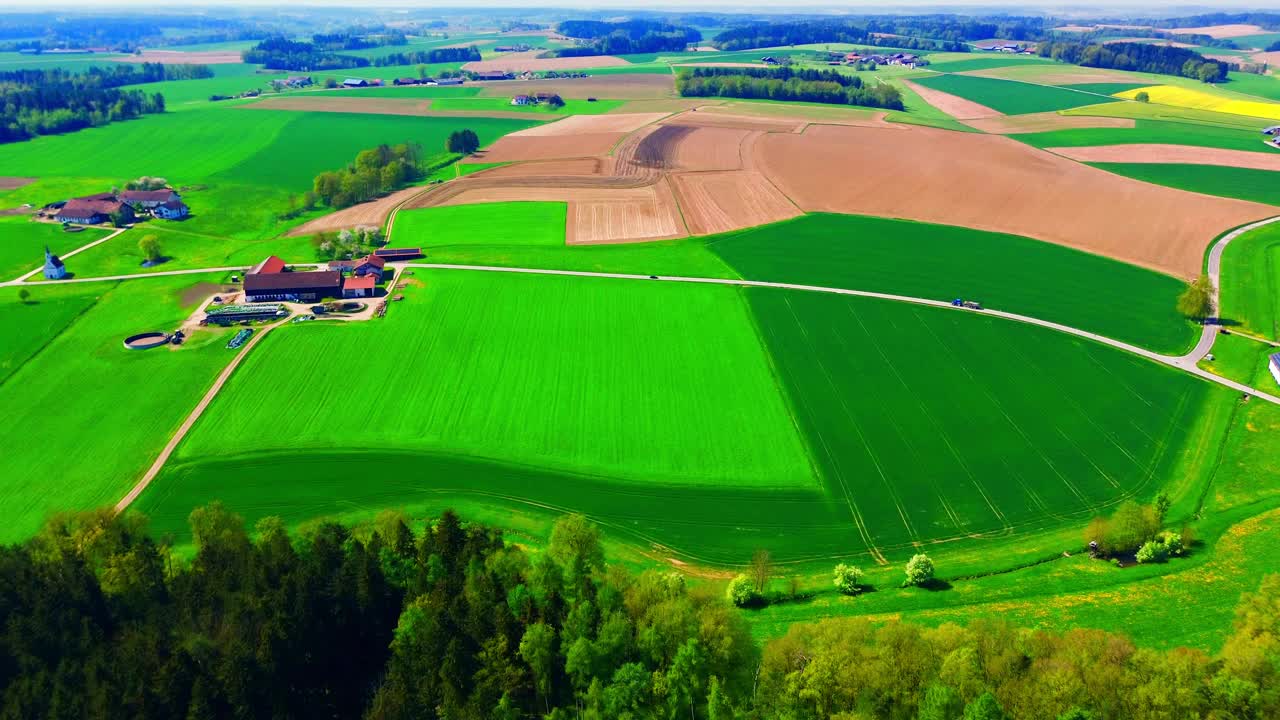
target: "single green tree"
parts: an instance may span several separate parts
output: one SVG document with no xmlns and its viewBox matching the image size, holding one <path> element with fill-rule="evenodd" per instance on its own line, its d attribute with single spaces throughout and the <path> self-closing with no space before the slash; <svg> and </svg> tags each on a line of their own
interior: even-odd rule
<svg viewBox="0 0 1280 720">
<path fill-rule="evenodd" d="M 965 707 L 963 714 L 963 720 L 1007 720 L 1007 715 L 992 693 L 986 692 Z"/>
<path fill-rule="evenodd" d="M 145 235 L 139 240 L 138 245 L 139 250 L 143 255 L 149 264 L 153 264 L 159 261 L 163 258 L 162 250 L 159 238 L 154 235 Z"/>
<path fill-rule="evenodd" d="M 744 607 L 755 601 L 758 597 L 751 580 L 746 574 L 739 574 L 730 581 L 726 589 L 726 598 L 730 600 L 733 604 L 739 607 Z"/>
<path fill-rule="evenodd" d="M 1203 321 L 1209 317 L 1213 310 L 1213 284 L 1206 274 L 1201 274 L 1196 280 L 1189 284 L 1179 297 L 1177 303 L 1177 311 L 1187 318 L 1199 321 Z"/>
<path fill-rule="evenodd" d="M 910 559 L 905 568 L 906 579 L 904 583 L 905 586 L 919 586 L 927 584 L 934 579 L 935 568 L 932 560 L 925 554 L 916 554 Z"/>
<path fill-rule="evenodd" d="M 856 594 L 860 591 L 860 587 L 863 574 L 859 568 L 844 563 L 840 563 L 835 566 L 833 573 L 833 583 L 839 592 L 848 595 Z"/>
<path fill-rule="evenodd" d="M 1146 103 L 1150 103 L 1150 94 L 1146 91 L 1139 91 L 1134 98 L 1137 102 Z"/>
</svg>

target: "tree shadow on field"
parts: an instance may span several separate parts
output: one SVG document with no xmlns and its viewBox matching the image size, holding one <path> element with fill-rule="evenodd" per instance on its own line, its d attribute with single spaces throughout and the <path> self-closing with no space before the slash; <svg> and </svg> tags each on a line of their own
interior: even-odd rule
<svg viewBox="0 0 1280 720">
<path fill-rule="evenodd" d="M 931 592 L 936 592 L 947 591 L 953 589 L 953 585 L 949 582 L 945 580 L 934 578 L 915 586 Z"/>
</svg>

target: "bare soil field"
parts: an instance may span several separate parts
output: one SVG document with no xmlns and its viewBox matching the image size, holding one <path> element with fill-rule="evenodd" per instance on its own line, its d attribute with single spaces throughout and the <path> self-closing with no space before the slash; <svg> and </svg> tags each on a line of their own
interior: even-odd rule
<svg viewBox="0 0 1280 720">
<path fill-rule="evenodd" d="M 522 136 L 508 135 L 501 138 L 487 148 L 464 160 L 463 163 L 485 163 L 531 161 L 578 158 L 605 155 L 624 137 L 625 133 L 596 133 L 592 134 L 549 136 Z"/>
<path fill-rule="evenodd" d="M 683 112 L 698 108 L 702 109 L 708 107 L 707 102 L 716 102 L 715 98 L 679 99 L 650 99 L 628 100 L 611 113 L 648 113 L 652 112 L 675 113 Z"/>
<path fill-rule="evenodd" d="M 1128 43 L 1143 43 L 1152 44 L 1170 47 L 1185 48 L 1192 48 L 1197 46 L 1192 44 L 1168 40 L 1162 40 L 1151 38 L 1109 38 L 1102 41 L 1105 44 Z"/>
<path fill-rule="evenodd" d="M 1178 34 L 1194 34 L 1207 35 L 1216 39 L 1225 39 L 1266 33 L 1266 30 L 1256 25 L 1248 24 L 1227 24 L 1223 25 L 1205 26 L 1193 28 L 1179 28 L 1172 31 Z"/>
<path fill-rule="evenodd" d="M 999 117 L 1004 114 L 980 104 L 952 94 L 925 87 L 908 80 L 902 80 L 903 84 L 916 93 L 929 104 L 957 119 L 964 120 L 969 119 Z"/>
<path fill-rule="evenodd" d="M 607 174 L 606 164 L 609 158 L 589 157 L 563 160 L 555 160 L 517 163 L 480 171 L 471 177 L 482 177 L 486 179 L 561 176 L 599 176 Z"/>
<path fill-rule="evenodd" d="M 1274 171 L 1280 171 L 1280 152 L 1258 152 L 1164 144 L 1133 144 L 1104 146 L 1047 148 L 1051 152 L 1082 162 L 1179 164 L 1212 165 Z"/>
<path fill-rule="evenodd" d="M 663 112 L 654 113 L 620 113 L 600 115 L 574 115 L 551 123 L 514 132 L 510 137 L 545 137 L 578 136 L 589 134 L 610 133 L 628 133 L 660 120 L 670 114 Z"/>
<path fill-rule="evenodd" d="M 782 124 L 788 124 L 794 127 L 812 123 L 876 127 L 898 127 L 885 121 L 886 112 L 837 106 L 826 107 L 810 106 L 789 106 L 778 104 L 743 102 L 731 102 L 723 104 L 699 107 L 697 121 L 715 124 L 723 124 L 728 121 L 714 119 L 717 115 L 758 119 L 770 119 L 779 124 L 778 128 L 759 128 L 764 130 L 781 131 Z M 692 115 L 681 115 L 678 121 L 688 124 L 694 121 Z"/>
<path fill-rule="evenodd" d="M 987 133 L 1000 134 L 1034 133 L 1068 129 L 1121 128 L 1134 128 L 1136 123 L 1133 119 L 1086 116 L 1067 116 L 1052 112 L 1046 112 L 1015 116 L 1004 116 L 993 118 L 982 118 L 963 121 L 966 125 Z"/>
<path fill-rule="evenodd" d="M 1273 51 L 1269 52 L 1261 52 L 1255 53 L 1250 56 L 1253 61 L 1257 63 L 1264 63 L 1273 68 L 1280 64 L 1280 51 Z M 1275 70 L 1271 69 L 1269 74 L 1275 74 Z"/>
<path fill-rule="evenodd" d="M 705 126 L 701 127 L 676 124 L 662 124 L 657 129 L 645 136 L 636 149 L 632 162 L 646 168 L 670 171 L 710 171 L 737 170 L 743 168 L 742 148 L 748 137 L 761 134 L 757 131 L 734 128 Z"/>
<path fill-rule="evenodd" d="M 366 97 L 343 97 L 325 96 L 318 93 L 310 96 L 272 97 L 237 107 L 241 109 L 276 110 L 370 114 L 403 115 L 426 117 L 480 117 L 537 121 L 546 119 L 526 112 L 485 110 L 481 111 L 431 110 L 431 100 L 404 98 Z"/>
<path fill-rule="evenodd" d="M 1144 183 L 1101 171 L 999 136 L 958 133 L 914 126 L 901 131 L 814 125 L 801 134 L 768 134 L 755 143 L 757 167 L 802 209 L 897 217 L 1023 235 L 1096 253 L 1183 277 L 1192 277 L 1200 271 L 1205 247 L 1222 230 L 1276 214 L 1272 206 L 1201 195 Z M 848 182 L 848 168 L 855 168 L 865 177 L 890 179 L 886 183 Z"/>
<path fill-rule="evenodd" d="M 763 117 L 722 111 L 717 107 L 693 111 L 673 116 L 663 121 L 663 125 L 678 125 L 694 127 L 710 127 L 739 129 L 762 132 L 780 132 L 784 133 L 799 132 L 809 121 L 783 116 L 773 116 Z"/>
<path fill-rule="evenodd" d="M 585 99 L 591 97 L 606 99 L 651 99 L 674 97 L 674 76 L 666 74 L 620 74 L 579 78 L 551 79 L 520 81 L 500 81 L 468 83 L 468 86 L 482 87 L 479 97 L 509 97 L 514 93 L 532 93 L 541 92 L 556 93 L 567 99 Z"/>
<path fill-rule="evenodd" d="M 288 236 L 304 236 L 321 232 L 336 231 L 362 226 L 381 226 L 395 207 L 423 191 L 423 187 L 410 187 L 390 194 L 382 198 L 336 211 L 309 221 L 290 230 Z"/>
<path fill-rule="evenodd" d="M 0 176 L 0 190 L 9 190 L 16 189 L 35 182 L 38 178 L 30 177 L 8 177 Z"/>
<path fill-rule="evenodd" d="M 509 72 L 543 72 L 553 70 L 580 70 L 592 68 L 622 66 L 628 65 L 627 61 L 613 56 L 598 56 L 555 58 L 537 58 L 537 51 L 526 53 L 511 53 L 509 56 L 495 59 L 469 62 L 462 66 L 463 70 L 478 72 L 504 71 Z"/>
<path fill-rule="evenodd" d="M 801 211 L 759 172 L 751 170 L 738 171 L 677 173 L 671 176 L 678 201 L 691 234 L 699 235 L 725 232 L 783 220 L 800 215 Z"/>
<path fill-rule="evenodd" d="M 141 54 L 116 57 L 114 61 L 134 63 L 189 64 L 236 64 L 242 62 L 241 53 L 232 51 L 191 52 L 166 50 L 144 50 Z"/>
</svg>

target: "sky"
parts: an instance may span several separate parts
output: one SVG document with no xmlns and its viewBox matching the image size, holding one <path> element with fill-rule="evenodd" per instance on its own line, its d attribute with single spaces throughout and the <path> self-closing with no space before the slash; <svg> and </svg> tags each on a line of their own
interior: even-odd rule
<svg viewBox="0 0 1280 720">
<path fill-rule="evenodd" d="M 1279 11 L 1280 3 L 1251 3 L 1232 0 L 1203 0 L 1197 3 L 1172 5 L 1163 0 L 1090 0 L 1081 3 L 1059 2 L 1036 3 L 1025 0 L 950 0 L 941 3 L 936 0 L 850 0 L 816 3 L 811 0 L 775 0 L 771 2 L 756 0 L 698 0 L 691 2 L 615 0 L 493 0 L 482 2 L 459 0 L 307 0 L 289 5 L 300 10 L 308 5 L 324 7 L 360 7 L 461 8 L 466 9 L 531 7 L 544 8 L 601 8 L 691 11 L 702 9 L 730 12 L 736 11 L 811 12 L 832 11 L 877 12 L 965 9 L 970 12 L 980 8 L 1025 12 L 1041 11 L 1056 15 L 1083 15 L 1132 9 L 1150 13 L 1157 9 L 1162 18 L 1206 12 L 1253 9 Z M 182 4 L 153 0 L 63 0 L 58 7 L 106 9 L 114 7 L 155 7 L 170 11 L 194 10 L 198 7 L 224 6 L 278 8 L 258 0 L 202 0 L 198 3 Z M 49 8 L 48 0 L 4 0 L 4 8 Z"/>
</svg>

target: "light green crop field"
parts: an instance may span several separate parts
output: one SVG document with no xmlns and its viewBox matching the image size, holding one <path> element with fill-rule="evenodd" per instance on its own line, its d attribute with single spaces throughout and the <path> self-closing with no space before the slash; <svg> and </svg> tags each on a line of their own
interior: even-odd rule
<svg viewBox="0 0 1280 720">
<path fill-rule="evenodd" d="M 30 295 L 25 302 L 19 298 L 20 288 L 0 288 L 0 336 L 6 340 L 0 347 L 0 386 L 32 357 L 61 333 L 64 328 L 94 304 L 101 289 L 81 284 L 67 284 L 42 288 L 25 288 Z"/>
<path fill-rule="evenodd" d="M 1240 93 L 1274 101 L 1280 101 L 1280 79 L 1273 75 L 1260 75 L 1249 73 L 1240 73 L 1236 72 L 1229 74 L 1230 81 L 1227 87 Z"/>
<path fill-rule="evenodd" d="M 1219 312 L 1222 318 L 1239 325 L 1243 330 L 1272 339 L 1280 339 L 1280 223 L 1274 223 L 1254 230 L 1235 239 L 1224 250 L 1222 259 L 1220 297 L 1221 308 Z"/>
<path fill-rule="evenodd" d="M 1058 65 L 1055 61 L 1035 56 L 1025 56 L 1009 54 L 991 55 L 984 55 L 960 54 L 959 59 L 951 59 L 940 61 L 930 59 L 929 69 L 940 72 L 956 73 L 1005 67 L 1028 65 Z M 963 55 L 972 55 L 967 58 Z"/>
<path fill-rule="evenodd" d="M 24 216 L 0 218 L 0 281 L 12 280 L 30 270 L 41 266 L 44 261 L 44 250 L 46 246 L 55 254 L 59 255 L 102 238 L 107 232 L 96 229 L 89 229 L 79 232 L 64 232 L 59 224 L 33 222 Z"/>
<path fill-rule="evenodd" d="M 1087 329 L 1163 352 L 1180 353 L 1195 339 L 1196 329 L 1175 313 L 1174 304 L 1184 284 L 1178 279 L 1092 254 L 1023 237 L 950 226 L 860 216 L 812 214 L 793 220 L 705 239 L 708 245 L 744 278 L 874 291 L 946 300 L 957 298 L 975 299 L 992 308 L 1029 315 Z"/>
<path fill-rule="evenodd" d="M 251 238 L 229 242 L 224 238 L 189 232 L 185 223 L 167 223 L 152 221 L 75 256 L 67 261 L 67 266 L 78 277 L 94 277 L 163 272 L 177 270 L 222 267 L 248 267 L 273 254 L 292 262 L 314 261 L 315 253 L 309 238 L 288 236 Z M 139 240 L 153 234 L 159 241 L 165 262 L 149 267 L 142 267 L 145 256 L 138 247 Z"/>
<path fill-rule="evenodd" d="M 496 98 L 444 98 L 432 101 L 432 110 L 475 112 L 480 113 L 497 111 L 502 112 L 525 112 L 536 115 L 550 115 L 555 116 L 604 114 L 619 108 L 624 102 L 620 100 L 599 100 L 592 102 L 571 99 L 565 100 L 562 107 L 554 108 L 547 104 L 531 105 L 512 105 L 509 98 L 500 97 Z M 513 95 L 518 94 L 519 86 L 512 88 Z"/>
<path fill-rule="evenodd" d="M 418 246 L 431 248 L 432 257 L 436 248 L 451 246 L 564 246 L 566 231 L 567 203 L 545 202 L 507 202 L 446 206 L 399 211 L 396 215 L 389 243 L 398 246 Z"/>
<path fill-rule="evenodd" d="M 1280 351 L 1267 343 L 1246 337 L 1236 333 L 1219 335 L 1214 344 L 1211 360 L 1206 359 L 1199 362 L 1200 367 L 1217 375 L 1251 386 L 1262 388 L 1269 391 L 1274 389 L 1274 382 L 1267 370 L 1268 356 Z"/>
<path fill-rule="evenodd" d="M 1053 111 L 1117 101 L 1104 96 L 1054 87 L 969 75 L 942 74 L 915 79 L 920 84 L 933 89 L 953 94 L 1010 115 Z"/>
<path fill-rule="evenodd" d="M 1266 146 L 1260 133 L 1255 129 L 1216 126 L 1195 123 L 1137 119 L 1134 128 L 1104 128 L 1070 129 L 1039 133 L 1010 135 L 1015 139 L 1039 148 L 1058 147 L 1078 147 L 1123 144 L 1173 144 L 1261 152 L 1276 152 Z"/>
<path fill-rule="evenodd" d="M 1244 116 L 1185 107 L 1126 101 L 1083 106 L 1062 111 L 1066 115 L 1100 116 L 1156 120 L 1240 129 L 1257 133 L 1268 121 Z"/>
<path fill-rule="evenodd" d="M 236 375 L 180 452 L 183 459 L 201 458 L 230 445 L 241 452 L 335 448 L 335 431 L 347 446 L 446 452 L 652 483 L 701 484 L 724 475 L 747 487 L 809 487 L 813 482 L 806 457 L 745 306 L 735 289 L 575 278 L 418 271 L 426 291 L 397 308 L 389 322 L 338 328 L 316 323 L 268 338 Z M 332 391 L 354 366 L 378 381 L 336 403 Z M 291 411 L 282 417 L 276 398 L 288 397 Z"/>
<path fill-rule="evenodd" d="M 10 418 L 0 429 L 0 501 L 6 509 L 6 522 L 0 529 L 0 542 L 11 542 L 31 535 L 49 512 L 114 504 L 145 470 L 230 357 L 223 331 L 210 332 L 180 349 L 126 350 L 121 343 L 126 336 L 140 332 L 173 330 L 194 308 L 181 295 L 192 284 L 217 278 L 188 276 L 89 285 L 92 296 L 41 285 L 31 288 L 36 305 L 11 307 L 14 290 L 5 288 L 3 313 L 12 310 L 44 316 L 33 320 L 33 331 L 42 323 L 55 335 L 46 336 L 42 346 L 34 335 L 21 340 L 29 357 L 0 385 L 0 399 Z M 60 298 L 71 305 L 55 310 L 44 304 Z"/>
<path fill-rule="evenodd" d="M 1155 164 L 1131 163 L 1089 163 L 1094 167 L 1142 181 L 1195 192 L 1280 206 L 1280 172 L 1242 168 L 1205 165 Z"/>
<path fill-rule="evenodd" d="M 1100 83 L 1073 83 L 1059 86 L 1063 88 L 1103 95 L 1112 95 L 1148 86 L 1151 83 L 1137 82 L 1132 83 L 1120 82 L 1102 82 Z"/>
</svg>

